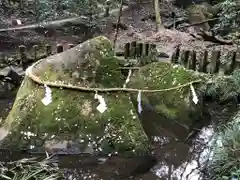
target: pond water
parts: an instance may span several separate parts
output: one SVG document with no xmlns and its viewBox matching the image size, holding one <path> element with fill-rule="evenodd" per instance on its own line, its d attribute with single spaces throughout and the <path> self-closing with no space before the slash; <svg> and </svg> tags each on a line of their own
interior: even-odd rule
<svg viewBox="0 0 240 180">
<path fill-rule="evenodd" d="M 142 121 L 145 130 L 154 145 L 153 156 L 145 157 L 141 156 L 129 158 L 122 157 L 113 154 L 104 156 L 93 156 L 89 154 L 68 154 L 67 152 L 53 156 L 52 160 L 56 161 L 57 165 L 64 170 L 66 179 L 75 180 L 88 179 L 101 180 L 109 179 L 116 180 L 121 179 L 164 180 L 191 180 L 204 179 L 204 169 L 210 157 L 211 148 L 210 146 L 216 125 L 221 122 L 226 122 L 235 113 L 239 106 L 231 104 L 223 106 L 216 103 L 210 103 L 205 106 L 209 111 L 209 113 L 205 120 L 197 124 L 191 133 L 186 133 L 186 130 L 178 124 L 170 123 L 168 124 L 163 121 L 162 128 L 155 130 L 149 128 L 151 123 L 154 119 L 154 114 L 149 113 L 149 110 L 145 108 L 145 112 L 148 118 L 147 122 Z M 46 154 L 30 153 L 25 151 L 1 150 L 0 152 L 1 162 L 6 162 L 18 160 L 23 158 L 38 157 L 42 159 L 46 158 Z"/>
</svg>

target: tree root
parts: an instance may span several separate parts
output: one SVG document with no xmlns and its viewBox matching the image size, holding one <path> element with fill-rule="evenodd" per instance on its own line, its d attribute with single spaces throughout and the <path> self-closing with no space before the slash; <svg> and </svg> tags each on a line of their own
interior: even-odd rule
<svg viewBox="0 0 240 180">
<path fill-rule="evenodd" d="M 215 36 L 213 32 L 211 33 L 201 30 L 198 34 L 199 35 L 206 41 L 211 41 L 209 42 L 217 43 L 223 45 L 233 45 L 233 41 L 231 40 L 225 40 L 220 37 Z"/>
</svg>

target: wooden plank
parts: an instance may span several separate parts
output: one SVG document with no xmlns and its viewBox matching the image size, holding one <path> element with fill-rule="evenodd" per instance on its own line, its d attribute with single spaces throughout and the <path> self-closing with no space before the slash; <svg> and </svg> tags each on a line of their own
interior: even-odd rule
<svg viewBox="0 0 240 180">
<path fill-rule="evenodd" d="M 236 67 L 237 61 L 236 63 L 237 52 L 235 51 L 236 52 L 232 52 L 231 61 L 228 69 L 226 69 L 225 73 L 224 71 L 225 75 L 229 75 L 233 72 Z"/>
<path fill-rule="evenodd" d="M 190 65 L 189 68 L 195 71 L 196 69 L 196 51 L 192 51 L 192 55 L 191 62 L 188 64 Z"/>
<path fill-rule="evenodd" d="M 214 74 L 219 72 L 220 65 L 220 61 L 221 51 L 217 50 L 213 50 L 215 51 L 212 51 L 211 66 L 211 73 Z"/>
<path fill-rule="evenodd" d="M 59 53 L 63 52 L 63 45 L 61 44 L 57 44 L 57 53 Z"/>
<path fill-rule="evenodd" d="M 130 43 L 126 43 L 124 46 L 124 58 L 127 59 L 130 57 Z"/>
<path fill-rule="evenodd" d="M 46 50 L 47 57 L 48 55 L 49 57 L 52 53 L 52 48 L 48 43 L 46 46 L 45 44 Z"/>
<path fill-rule="evenodd" d="M 25 67 L 27 59 L 26 50 L 26 46 L 22 45 L 20 45 L 19 48 L 20 62 L 20 63 L 23 68 L 27 68 Z"/>
<path fill-rule="evenodd" d="M 200 66 L 199 71 L 202 72 L 206 73 L 207 71 L 208 57 L 208 51 L 205 50 L 203 56 L 203 57 L 200 62 Z"/>
<path fill-rule="evenodd" d="M 181 65 L 182 65 L 186 68 L 187 68 L 190 54 L 190 51 L 188 50 L 184 50 L 181 57 Z"/>
<path fill-rule="evenodd" d="M 178 45 L 175 51 L 172 56 L 171 61 L 171 63 L 176 64 L 178 63 L 178 61 L 180 54 L 180 48 Z"/>
<path fill-rule="evenodd" d="M 38 45 L 34 45 L 33 48 L 33 57 L 34 61 L 37 61 L 38 60 L 37 57 Z"/>
<path fill-rule="evenodd" d="M 135 58 L 136 58 L 136 48 L 137 42 L 136 41 L 132 41 L 131 43 L 130 50 L 130 57 Z"/>
</svg>

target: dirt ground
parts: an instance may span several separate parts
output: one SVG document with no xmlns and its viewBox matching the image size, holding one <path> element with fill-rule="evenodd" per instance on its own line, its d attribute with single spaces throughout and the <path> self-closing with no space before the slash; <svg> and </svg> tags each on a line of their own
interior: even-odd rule
<svg viewBox="0 0 240 180">
<path fill-rule="evenodd" d="M 140 5 L 131 5 L 128 9 L 123 11 L 120 22 L 128 28 L 124 30 L 120 29 L 117 40 L 117 49 L 122 49 L 123 44 L 135 40 L 156 43 L 159 51 L 173 51 L 175 46 L 181 44 L 182 48 L 185 48 L 197 50 L 201 50 L 205 49 L 210 50 L 214 49 L 229 50 L 236 49 L 236 46 L 227 46 L 213 45 L 213 43 L 195 39 L 187 33 L 183 31 L 184 32 L 174 30 L 174 32 L 165 31 L 155 34 L 155 24 L 154 19 L 145 18 L 150 15 L 154 15 L 154 10 L 151 1 L 147 0 Z M 59 43 L 67 45 L 69 43 L 77 44 L 94 36 L 100 35 L 104 35 L 108 37 L 112 40 L 114 40 L 116 29 L 112 27 L 112 23 L 117 23 L 117 19 L 116 14 L 103 22 L 100 26 L 104 27 L 102 32 L 93 32 L 86 34 L 89 31 L 87 23 L 85 27 L 77 27 L 78 30 L 74 27 L 55 29 L 41 30 L 37 31 L 33 30 L 25 30 L 4 32 L 0 32 L 0 51 L 9 54 L 17 50 L 18 46 L 23 44 L 30 48 L 36 44 L 43 44 L 47 43 L 54 46 Z M 0 18 L 0 28 L 14 27 L 11 23 L 11 19 L 20 19 L 24 25 L 32 24 L 35 20 L 33 15 L 25 13 L 20 13 L 16 11 L 9 11 Z M 162 20 L 163 24 L 167 24 L 172 23 L 171 12 L 175 12 L 179 18 L 185 15 L 185 11 L 172 5 L 171 1 L 164 0 L 160 3 Z"/>
</svg>

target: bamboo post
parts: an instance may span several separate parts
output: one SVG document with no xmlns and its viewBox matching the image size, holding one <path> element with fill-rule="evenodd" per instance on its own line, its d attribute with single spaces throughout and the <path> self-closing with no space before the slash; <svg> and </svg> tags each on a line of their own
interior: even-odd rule
<svg viewBox="0 0 240 180">
<path fill-rule="evenodd" d="M 19 48 L 20 59 L 20 63 L 23 68 L 25 68 L 26 63 L 27 59 L 26 50 L 26 46 L 22 45 L 20 45 Z"/>
<path fill-rule="evenodd" d="M 61 44 L 57 44 L 57 53 L 59 53 L 63 52 L 63 45 Z"/>
<path fill-rule="evenodd" d="M 219 72 L 220 62 L 221 51 L 215 50 L 216 51 L 212 51 L 211 66 L 211 73 L 214 74 Z"/>
<path fill-rule="evenodd" d="M 130 55 L 133 59 L 134 58 L 136 57 L 136 45 L 137 45 L 136 41 L 133 41 L 131 42 Z"/>
<path fill-rule="evenodd" d="M 126 43 L 124 46 L 124 58 L 127 59 L 130 57 L 130 43 Z"/>
<path fill-rule="evenodd" d="M 236 67 L 236 60 L 237 52 L 235 51 L 236 52 L 232 52 L 232 56 L 229 68 L 227 70 L 226 68 L 224 74 L 228 75 L 232 73 Z"/>
<path fill-rule="evenodd" d="M 199 71 L 202 72 L 206 73 L 207 71 L 208 57 L 208 51 L 205 50 L 204 53 L 203 57 L 200 62 L 200 66 Z"/>
<path fill-rule="evenodd" d="M 189 64 L 189 68 L 195 71 L 196 69 L 196 51 L 192 51 L 192 55 L 191 62 Z"/>
<path fill-rule="evenodd" d="M 180 54 L 180 46 L 177 46 L 176 50 L 173 54 L 171 59 L 171 63 L 176 64 L 178 63 L 178 61 Z"/>
<path fill-rule="evenodd" d="M 74 47 L 74 44 L 70 44 L 72 43 L 68 44 L 68 49 L 70 49 Z"/>
<path fill-rule="evenodd" d="M 52 53 L 52 47 L 48 44 L 44 47 L 46 47 L 46 52 L 47 56 L 50 56 Z"/>
<path fill-rule="evenodd" d="M 38 45 L 34 45 L 33 48 L 33 55 L 34 61 L 37 61 L 37 55 Z"/>
<path fill-rule="evenodd" d="M 185 52 L 184 50 L 181 58 L 181 64 L 186 68 L 188 64 L 190 53 L 190 51 L 189 50 L 185 50 Z"/>
</svg>

